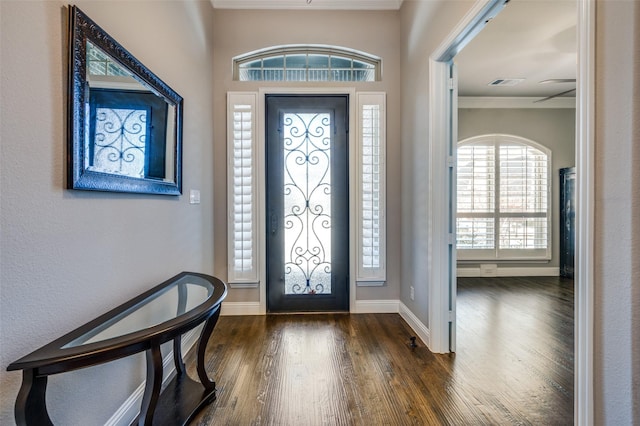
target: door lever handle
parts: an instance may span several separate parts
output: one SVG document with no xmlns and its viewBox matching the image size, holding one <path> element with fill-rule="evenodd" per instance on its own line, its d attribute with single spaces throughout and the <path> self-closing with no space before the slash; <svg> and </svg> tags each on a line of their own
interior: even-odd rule
<svg viewBox="0 0 640 426">
<path fill-rule="evenodd" d="M 271 216 L 271 234 L 274 235 L 277 231 L 277 215 L 274 213 L 272 213 Z"/>
</svg>

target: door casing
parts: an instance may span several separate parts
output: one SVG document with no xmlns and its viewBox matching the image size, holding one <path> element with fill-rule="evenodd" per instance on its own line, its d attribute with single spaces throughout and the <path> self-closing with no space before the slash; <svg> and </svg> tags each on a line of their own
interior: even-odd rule
<svg viewBox="0 0 640 426">
<path fill-rule="evenodd" d="M 594 245 L 594 170 L 595 52 L 595 0 L 577 0 L 577 48 L 578 54 L 576 104 L 576 234 L 575 300 L 575 364 L 574 421 L 576 425 L 593 425 L 595 421 L 593 408 L 594 400 L 593 354 L 594 350 Z M 431 186 L 446 183 L 446 165 L 450 160 L 440 141 L 447 140 L 452 124 L 449 70 L 452 59 L 481 30 L 488 19 L 496 16 L 505 4 L 505 0 L 478 0 L 449 35 L 430 56 L 429 73 L 430 102 L 429 115 L 429 168 L 432 180 Z M 456 346 L 450 342 L 449 325 L 449 308 L 451 300 L 448 294 L 450 280 L 455 280 L 455 270 L 447 270 L 451 260 L 450 256 L 439 256 L 429 264 L 429 313 L 430 349 L 435 352 L 446 353 L 450 347 Z M 451 239 L 447 229 L 448 218 L 446 213 L 433 207 L 449 204 L 456 185 L 430 193 L 429 213 L 431 225 L 429 239 L 429 257 L 447 245 Z"/>
<path fill-rule="evenodd" d="M 266 130 L 265 113 L 265 100 L 267 95 L 272 94 L 294 95 L 299 94 L 311 95 L 316 94 L 325 94 L 347 95 L 349 99 L 348 107 L 349 121 L 348 145 L 349 157 L 349 175 L 348 179 L 350 188 L 356 187 L 356 147 L 356 106 L 355 97 L 356 91 L 355 87 L 327 88 L 296 88 L 268 87 L 270 88 L 259 88 L 256 109 L 256 116 L 257 166 L 256 170 L 257 176 L 265 176 L 265 134 Z M 356 312 L 356 284 L 355 280 L 356 272 L 356 250 L 355 243 L 356 239 L 355 230 L 357 217 L 356 212 L 356 191 L 350 191 L 349 198 L 349 312 Z M 264 316 L 267 311 L 266 276 L 266 239 L 261 237 L 259 243 L 260 283 L 259 290 L 260 296 L 259 313 Z M 264 179 L 258 179 L 258 201 L 259 233 L 263 234 L 267 228 L 266 223 L 266 188 Z"/>
</svg>

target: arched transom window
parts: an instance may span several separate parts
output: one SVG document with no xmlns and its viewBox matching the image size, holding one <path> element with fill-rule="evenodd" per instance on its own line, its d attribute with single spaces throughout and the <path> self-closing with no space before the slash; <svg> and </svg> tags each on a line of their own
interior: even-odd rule
<svg viewBox="0 0 640 426">
<path fill-rule="evenodd" d="M 381 58 L 372 55 L 350 49 L 332 46 L 312 45 L 289 45 L 270 48 L 238 56 L 233 59 L 234 80 L 245 81 L 343 81 L 366 82 L 379 81 L 381 77 Z"/>
<path fill-rule="evenodd" d="M 515 136 L 499 134 L 492 134 L 469 138 L 458 143 L 457 154 L 457 251 L 459 260 L 549 259 L 551 251 L 550 216 L 551 154 L 550 150 L 530 140 Z"/>
</svg>

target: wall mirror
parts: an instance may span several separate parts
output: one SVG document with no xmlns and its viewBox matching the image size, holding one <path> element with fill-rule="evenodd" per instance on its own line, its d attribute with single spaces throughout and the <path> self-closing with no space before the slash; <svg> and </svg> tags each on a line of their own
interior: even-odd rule
<svg viewBox="0 0 640 426">
<path fill-rule="evenodd" d="M 68 173 L 67 188 L 72 189 L 176 195 L 181 194 L 181 168 L 182 98 L 141 63 L 78 8 L 69 6 L 69 72 Z"/>
</svg>

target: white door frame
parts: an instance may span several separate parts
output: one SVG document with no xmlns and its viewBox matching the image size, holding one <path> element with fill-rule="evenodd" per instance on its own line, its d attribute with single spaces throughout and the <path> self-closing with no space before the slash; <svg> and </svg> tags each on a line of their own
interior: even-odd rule
<svg viewBox="0 0 640 426">
<path fill-rule="evenodd" d="M 452 136 L 452 108 L 449 69 L 454 56 L 483 28 L 486 21 L 496 16 L 504 6 L 504 0 L 477 0 L 472 8 L 430 57 L 429 159 L 430 181 L 429 210 L 429 315 L 430 349 L 438 353 L 449 352 L 449 347 L 455 347 L 455 342 L 450 341 L 449 329 L 450 316 L 450 308 L 454 295 L 449 295 L 450 283 L 455 281 L 455 269 L 450 267 L 455 258 L 455 254 L 450 254 L 452 236 L 449 230 L 450 210 L 455 185 L 448 183 L 447 174 L 451 158 L 448 153 L 446 141 Z M 593 325 L 594 305 L 593 301 L 594 169 L 594 136 L 595 0 L 577 0 L 577 22 L 578 62 L 576 108 L 576 204 L 575 333 L 575 355 L 574 418 L 575 424 L 589 426 L 594 424 L 593 402 Z"/>
<path fill-rule="evenodd" d="M 451 95 L 456 89 L 457 83 L 451 77 L 452 60 L 459 51 L 481 31 L 487 21 L 493 18 L 504 6 L 504 0 L 478 0 L 467 14 L 430 57 L 429 70 L 430 105 L 429 110 L 429 246 L 429 313 L 430 349 L 437 353 L 445 353 L 455 347 L 454 334 L 450 334 L 450 323 L 455 324 L 455 311 L 451 309 L 455 304 L 455 287 L 451 289 L 456 279 L 454 242 L 455 230 L 451 228 L 455 213 L 454 183 L 449 177 L 454 164 L 455 152 L 451 154 L 450 147 L 457 137 L 456 98 Z"/>
<path fill-rule="evenodd" d="M 258 232 L 266 233 L 266 217 L 265 156 L 265 131 L 266 127 L 265 118 L 265 97 L 269 94 L 303 94 L 308 95 L 323 94 L 349 95 L 349 129 L 354 129 L 348 133 L 349 165 L 349 188 L 356 188 L 356 127 L 355 122 L 356 116 L 355 87 L 329 87 L 318 88 L 304 87 L 295 88 L 289 87 L 269 87 L 259 89 L 256 107 L 256 140 L 258 188 Z M 356 227 L 356 191 L 350 191 L 349 200 L 349 312 L 356 312 L 356 273 L 355 269 L 356 261 L 355 231 Z M 259 314 L 266 315 L 266 239 L 263 234 L 259 239 L 260 243 L 259 250 L 259 270 L 260 290 Z"/>
</svg>

